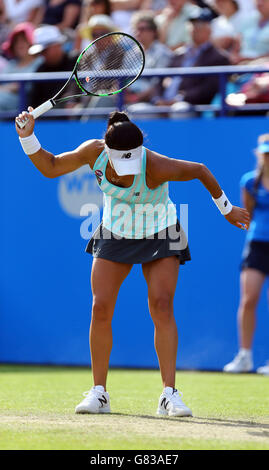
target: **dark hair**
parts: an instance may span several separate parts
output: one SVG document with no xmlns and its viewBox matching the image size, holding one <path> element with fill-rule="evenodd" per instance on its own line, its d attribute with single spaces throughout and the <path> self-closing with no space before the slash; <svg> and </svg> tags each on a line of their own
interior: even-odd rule
<svg viewBox="0 0 269 470">
<path fill-rule="evenodd" d="M 96 5 L 99 4 L 104 4 L 105 10 L 104 14 L 108 15 L 109 17 L 111 14 L 111 7 L 110 0 L 92 0 L 92 3 Z"/>
<path fill-rule="evenodd" d="M 105 136 L 105 143 L 111 148 L 119 150 L 127 150 L 135 148 L 143 144 L 143 135 L 140 129 L 132 122 L 130 120 L 127 114 L 124 112 L 114 111 L 116 112 L 111 113 L 108 120 L 108 125 L 107 130 Z"/>
<path fill-rule="evenodd" d="M 143 22 L 147 23 L 147 27 L 155 33 L 155 37 L 157 40 L 158 36 L 158 27 L 154 17 L 154 15 L 147 11 L 138 11 L 140 12 L 134 14 L 132 20 L 132 25 L 134 29 L 139 23 Z"/>
</svg>

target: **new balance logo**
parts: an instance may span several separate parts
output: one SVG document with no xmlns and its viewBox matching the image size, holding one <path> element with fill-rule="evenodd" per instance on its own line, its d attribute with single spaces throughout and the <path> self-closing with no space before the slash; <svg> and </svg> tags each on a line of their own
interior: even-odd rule
<svg viewBox="0 0 269 470">
<path fill-rule="evenodd" d="M 131 158 L 131 154 L 132 156 L 131 152 L 127 153 L 124 153 L 121 158 L 122 159 L 127 159 Z"/>
<path fill-rule="evenodd" d="M 99 402 L 100 402 L 102 407 L 105 405 L 103 404 L 107 404 L 107 400 L 103 394 L 102 398 L 98 398 Z"/>
<path fill-rule="evenodd" d="M 225 208 L 226 207 L 228 203 L 227 199 L 224 203 Z"/>
<path fill-rule="evenodd" d="M 166 410 L 167 408 L 169 401 L 165 398 L 163 398 L 161 402 L 160 406 L 163 406 Z"/>
</svg>

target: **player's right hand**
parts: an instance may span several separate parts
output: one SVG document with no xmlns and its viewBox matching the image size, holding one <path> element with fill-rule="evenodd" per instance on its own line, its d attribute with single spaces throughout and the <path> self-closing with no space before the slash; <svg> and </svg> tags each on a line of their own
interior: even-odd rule
<svg viewBox="0 0 269 470">
<path fill-rule="evenodd" d="M 244 230 L 248 230 L 249 229 L 250 221 L 250 215 L 248 211 L 246 209 L 235 206 L 233 206 L 232 211 L 226 215 L 225 216 L 226 220 L 233 225 L 234 225 L 239 228 Z"/>
<path fill-rule="evenodd" d="M 29 113 L 33 111 L 33 107 L 28 107 L 28 112 L 24 111 L 18 115 L 15 119 L 15 124 L 16 130 L 19 136 L 22 137 L 27 137 L 31 135 L 33 133 L 34 129 L 35 121 L 33 117 L 33 116 Z M 20 128 L 17 124 L 17 120 L 22 122 L 27 121 L 24 127 Z"/>
</svg>

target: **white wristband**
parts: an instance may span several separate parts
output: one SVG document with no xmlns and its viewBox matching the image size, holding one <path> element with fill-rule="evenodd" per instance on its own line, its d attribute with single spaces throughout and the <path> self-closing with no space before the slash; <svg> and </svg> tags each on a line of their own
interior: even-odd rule
<svg viewBox="0 0 269 470">
<path fill-rule="evenodd" d="M 27 155 L 30 155 L 35 153 L 40 150 L 41 146 L 41 145 L 34 133 L 27 137 L 19 137 L 20 142 L 24 151 Z"/>
<path fill-rule="evenodd" d="M 226 215 L 231 212 L 233 207 L 224 192 L 222 192 L 222 194 L 219 198 L 215 199 L 212 196 L 212 199 L 220 211 L 222 215 Z"/>
</svg>

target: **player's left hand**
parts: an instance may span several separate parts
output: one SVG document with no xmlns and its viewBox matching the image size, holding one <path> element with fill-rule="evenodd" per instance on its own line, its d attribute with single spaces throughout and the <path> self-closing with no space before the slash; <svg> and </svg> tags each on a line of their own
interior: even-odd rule
<svg viewBox="0 0 269 470">
<path fill-rule="evenodd" d="M 250 215 L 248 211 L 246 209 L 235 206 L 233 206 L 233 208 L 231 212 L 225 216 L 226 220 L 233 225 L 234 225 L 239 228 L 244 230 L 248 230 L 250 222 Z"/>
</svg>

